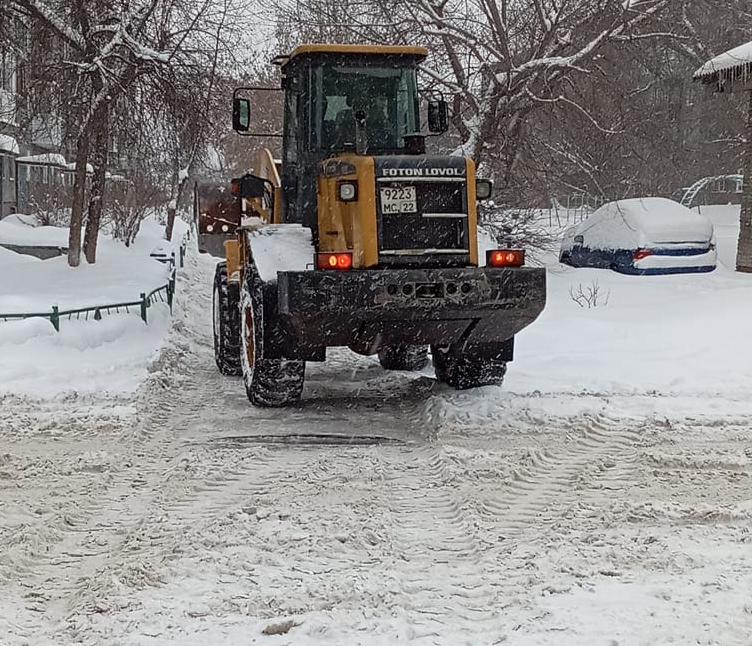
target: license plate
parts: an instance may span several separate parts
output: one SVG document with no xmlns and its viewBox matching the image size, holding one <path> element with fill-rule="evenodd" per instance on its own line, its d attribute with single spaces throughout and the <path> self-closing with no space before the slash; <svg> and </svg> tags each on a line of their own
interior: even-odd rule
<svg viewBox="0 0 752 646">
<path fill-rule="evenodd" d="M 416 213 L 417 209 L 416 189 L 415 186 L 398 186 L 394 187 L 381 187 L 380 193 L 382 212 L 385 214 L 393 214 Z"/>
</svg>

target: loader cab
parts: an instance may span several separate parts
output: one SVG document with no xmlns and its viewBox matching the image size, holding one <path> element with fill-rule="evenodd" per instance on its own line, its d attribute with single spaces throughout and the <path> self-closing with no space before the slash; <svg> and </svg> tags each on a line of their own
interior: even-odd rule
<svg viewBox="0 0 752 646">
<path fill-rule="evenodd" d="M 306 45 L 295 50 L 290 56 L 280 60 L 285 95 L 282 169 L 281 178 L 286 207 L 285 221 L 301 223 L 315 231 L 317 222 L 316 195 L 318 169 L 322 160 L 344 153 L 354 153 L 372 156 L 417 153 L 422 153 L 421 146 L 417 67 L 427 54 L 423 48 L 332 45 Z"/>
</svg>

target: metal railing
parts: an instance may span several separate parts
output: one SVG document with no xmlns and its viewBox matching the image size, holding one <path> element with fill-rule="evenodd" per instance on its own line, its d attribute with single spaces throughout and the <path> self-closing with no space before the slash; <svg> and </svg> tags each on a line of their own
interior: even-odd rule
<svg viewBox="0 0 752 646">
<path fill-rule="evenodd" d="M 137 309 L 143 322 L 148 324 L 148 309 L 157 302 L 167 303 L 172 314 L 176 283 L 176 265 L 182 268 L 184 264 L 186 240 L 184 239 L 180 246 L 179 257 L 174 252 L 162 261 L 170 263 L 170 271 L 167 283 L 149 292 L 142 292 L 137 300 L 86 307 L 61 310 L 58 305 L 53 305 L 49 311 L 45 312 L 13 313 L 0 313 L 0 321 L 4 322 L 34 318 L 40 318 L 49 319 L 56 331 L 60 331 L 61 320 L 101 320 L 104 315 L 118 314 L 122 312 L 128 313 Z"/>
</svg>

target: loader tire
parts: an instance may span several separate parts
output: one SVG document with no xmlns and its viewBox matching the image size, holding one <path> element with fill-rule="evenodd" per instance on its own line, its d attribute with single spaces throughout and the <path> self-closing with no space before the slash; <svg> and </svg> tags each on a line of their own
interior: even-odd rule
<svg viewBox="0 0 752 646">
<path fill-rule="evenodd" d="M 379 349 L 378 356 L 381 366 L 387 370 L 417 371 L 423 369 L 426 365 L 428 361 L 428 347 L 424 346 L 406 345 L 394 345 L 392 346 L 385 346 Z"/>
<path fill-rule="evenodd" d="M 488 385 L 502 385 L 507 367 L 506 361 L 496 358 L 493 352 L 482 355 L 475 353 L 463 351 L 461 347 L 453 346 L 431 346 L 432 357 L 437 381 L 444 383 L 458 390 L 463 390 Z"/>
<path fill-rule="evenodd" d="M 248 399 L 256 407 L 284 407 L 298 402 L 302 394 L 305 375 L 305 362 L 301 361 L 275 358 L 264 358 L 263 353 L 264 336 L 265 314 L 263 304 L 262 282 L 250 267 L 240 296 L 241 350 L 241 361 L 243 378 Z"/>
<path fill-rule="evenodd" d="M 220 373 L 229 376 L 238 376 L 242 374 L 240 354 L 240 321 L 237 288 L 231 289 L 228 284 L 226 263 L 219 263 L 216 268 L 213 289 L 213 331 L 215 360 Z"/>
</svg>

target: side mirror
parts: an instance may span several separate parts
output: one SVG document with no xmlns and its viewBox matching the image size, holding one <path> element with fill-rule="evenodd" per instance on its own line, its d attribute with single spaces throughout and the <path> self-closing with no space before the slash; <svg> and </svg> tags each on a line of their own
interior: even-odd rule
<svg viewBox="0 0 752 646">
<path fill-rule="evenodd" d="M 581 245 L 584 244 L 584 236 L 582 235 L 578 235 L 574 237 L 574 243 L 577 244 Z"/>
<path fill-rule="evenodd" d="M 491 180 L 485 179 L 476 179 L 476 196 L 477 200 L 485 200 L 490 198 L 492 194 L 493 188 L 493 184 Z"/>
<path fill-rule="evenodd" d="M 243 98 L 234 98 L 233 103 L 233 129 L 237 132 L 243 133 L 250 131 L 250 100 Z"/>
<path fill-rule="evenodd" d="M 449 126 L 448 121 L 448 104 L 444 99 L 430 101 L 428 103 L 428 128 L 431 133 L 441 134 L 447 131 Z"/>
<path fill-rule="evenodd" d="M 265 196 L 266 188 L 268 181 L 255 175 L 247 174 L 239 178 L 235 178 L 231 180 L 232 194 L 238 197 L 247 199 L 262 198 Z"/>
</svg>

